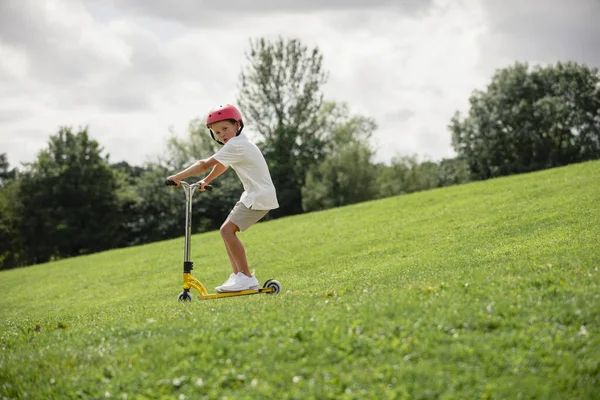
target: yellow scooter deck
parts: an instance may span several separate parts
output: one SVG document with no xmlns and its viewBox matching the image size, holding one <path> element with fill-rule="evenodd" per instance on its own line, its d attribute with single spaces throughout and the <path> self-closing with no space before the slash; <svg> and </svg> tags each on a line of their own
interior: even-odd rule
<svg viewBox="0 0 600 400">
<path fill-rule="evenodd" d="M 242 291 L 230 292 L 217 293 L 201 295 L 198 297 L 202 300 L 214 299 L 219 298 L 239 296 L 250 295 L 262 293 L 270 293 L 274 292 L 274 288 L 262 288 L 258 289 L 246 290 Z"/>
</svg>

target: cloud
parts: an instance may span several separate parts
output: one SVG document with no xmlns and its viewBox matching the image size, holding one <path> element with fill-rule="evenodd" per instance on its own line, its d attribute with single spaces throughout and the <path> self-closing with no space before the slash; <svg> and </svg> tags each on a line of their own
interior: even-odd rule
<svg viewBox="0 0 600 400">
<path fill-rule="evenodd" d="M 398 111 L 387 115 L 386 116 L 386 120 L 394 120 L 394 119 L 400 122 L 404 122 L 409 120 L 414 116 L 416 115 L 415 111 L 408 109 L 402 109 Z"/>
<path fill-rule="evenodd" d="M 93 23 L 92 18 L 81 5 L 75 2 L 63 2 L 52 0 L 41 2 L 26 0 L 20 1 L 11 0 L 0 3 L 0 42 L 14 51 L 26 54 L 25 68 L 29 79 L 45 85 L 65 85 L 82 82 L 95 73 L 113 68 L 125 60 L 117 44 L 110 36 L 103 35 Z"/>
<path fill-rule="evenodd" d="M 84 0 L 88 7 L 105 9 L 112 8 L 136 17 L 144 16 L 161 19 L 175 21 L 179 23 L 192 24 L 197 28 L 203 28 L 209 26 L 228 26 L 237 24 L 242 20 L 259 16 L 271 17 L 278 14 L 318 13 L 324 11 L 372 10 L 387 9 L 394 13 L 398 11 L 408 14 L 415 14 L 428 9 L 433 0 L 348 0 L 344 1 L 334 0 L 255 0 L 251 1 L 243 0 L 231 0 L 225 3 L 212 1 L 190 0 L 180 0 L 176 3 L 171 3 L 160 0 L 115 0 L 111 1 L 101 0 Z"/>
<path fill-rule="evenodd" d="M 449 154 L 446 121 L 453 111 L 453 100 L 468 93 L 469 82 L 459 85 L 462 76 L 473 75 L 472 30 L 477 26 L 468 20 L 472 13 L 462 13 L 458 7 L 438 5 L 427 10 L 410 2 L 401 7 L 391 6 L 389 2 L 374 3 L 368 8 L 364 2 L 345 9 L 315 2 L 305 4 L 310 12 L 298 13 L 282 12 L 292 3 L 281 3 L 276 7 L 278 14 L 257 12 L 224 28 L 203 26 L 182 28 L 158 19 L 148 19 L 129 15 L 135 2 L 129 1 L 126 14 L 113 3 L 112 9 L 90 1 L 83 3 L 69 2 L 70 8 L 58 2 L 41 10 L 34 21 L 29 16 L 35 11 L 33 2 L 20 3 L 21 10 L 13 10 L 10 18 L 16 26 L 37 25 L 45 29 L 22 39 L 17 31 L 9 29 L 1 41 L 12 53 L 21 55 L 3 63 L 14 78 L 22 71 L 11 96 L 0 96 L 4 103 L 18 101 L 21 112 L 41 116 L 33 120 L 13 120 L 2 125 L 2 132 L 38 132 L 37 147 L 44 147 L 48 135 L 60 125 L 89 125 L 91 134 L 110 152 L 114 160 L 125 159 L 135 164 L 159 153 L 171 127 L 177 132 L 182 133 L 191 119 L 200 116 L 215 104 L 234 101 L 237 95 L 237 81 L 249 38 L 297 37 L 310 47 L 318 45 L 325 57 L 325 67 L 330 73 L 329 83 L 323 88 L 327 99 L 348 103 L 354 112 L 374 117 L 380 126 L 375 139 L 382 144 L 379 159 L 388 159 L 397 153 L 427 153 L 437 158 Z M 32 159 L 29 147 L 9 143 L 10 161 Z M 437 133 L 439 139 L 433 148 L 420 147 L 419 134 L 426 128 Z M 448 54 L 459 45 L 467 48 L 460 61 L 446 62 Z M 139 13 L 150 12 L 165 3 L 143 3 L 149 8 Z M 401 118 L 403 109 L 413 112 L 412 118 Z M 42 76 L 38 69 L 45 65 L 53 66 Z M 268 6 L 267 2 L 256 3 L 257 9 Z M 28 64 L 24 73 L 19 64 Z M 437 129 L 431 128 L 432 121 L 436 121 Z M 188 11 L 184 3 L 179 10 Z"/>
<path fill-rule="evenodd" d="M 436 159 L 453 156 L 447 124 L 456 110 L 466 110 L 471 90 L 485 88 L 494 70 L 516 61 L 551 62 L 566 58 L 599 66 L 598 24 L 593 19 L 599 13 L 596 0 L 579 0 L 576 6 L 566 0 L 549 0 L 543 8 L 534 0 L 496 2 L 492 0 L 378 1 L 232 1 L 225 10 L 222 3 L 190 0 L 176 2 L 129 0 L 117 1 L 83 0 L 0 0 L 0 152 L 8 152 L 9 162 L 31 161 L 59 126 L 89 126 L 90 133 L 111 155 L 111 160 L 139 164 L 161 152 L 171 128 L 178 135 L 183 135 L 190 121 L 219 103 L 236 101 L 238 78 L 251 38 L 296 37 L 309 47 L 318 46 L 324 56 L 324 66 L 331 76 L 323 88 L 326 99 L 347 103 L 353 112 L 375 118 L 379 126 L 375 136 L 380 162 L 401 154 L 417 154 Z"/>
<path fill-rule="evenodd" d="M 542 64 L 571 60 L 600 68 L 600 24 L 597 19 L 600 14 L 600 0 L 580 0 L 576 1 L 556 0 L 547 0 L 542 3 L 535 0 L 511 0 L 500 2 L 493 0 L 485 0 L 485 15 L 488 22 L 488 31 L 480 43 L 482 53 L 487 54 L 485 66 L 489 71 L 499 65 L 511 63 L 516 60 Z"/>
</svg>

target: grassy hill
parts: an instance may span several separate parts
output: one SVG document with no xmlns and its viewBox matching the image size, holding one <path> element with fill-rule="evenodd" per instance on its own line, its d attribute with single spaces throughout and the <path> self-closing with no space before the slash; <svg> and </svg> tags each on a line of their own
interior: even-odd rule
<svg viewBox="0 0 600 400">
<path fill-rule="evenodd" d="M 558 399 L 595 398 L 600 386 L 600 161 L 419 193 L 261 223 L 241 235 L 259 282 L 273 277 L 283 284 L 282 294 L 177 303 L 182 281 L 183 238 L 71 259 L 0 273 L 0 398 L 188 398 L 307 398 L 324 399 L 533 398 Z M 192 236 L 193 273 L 211 290 L 229 275 L 229 265 L 218 231 Z"/>
</svg>

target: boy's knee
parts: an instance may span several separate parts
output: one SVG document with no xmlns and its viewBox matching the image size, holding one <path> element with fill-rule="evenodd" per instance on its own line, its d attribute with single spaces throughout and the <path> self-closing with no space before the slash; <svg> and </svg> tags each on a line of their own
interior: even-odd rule
<svg viewBox="0 0 600 400">
<path fill-rule="evenodd" d="M 233 236 L 237 231 L 238 230 L 236 225 L 228 221 L 222 225 L 220 229 L 220 233 L 223 238 L 225 238 Z"/>
<path fill-rule="evenodd" d="M 225 223 L 220 228 L 220 233 L 222 237 L 226 237 L 229 233 L 229 230 Z"/>
</svg>

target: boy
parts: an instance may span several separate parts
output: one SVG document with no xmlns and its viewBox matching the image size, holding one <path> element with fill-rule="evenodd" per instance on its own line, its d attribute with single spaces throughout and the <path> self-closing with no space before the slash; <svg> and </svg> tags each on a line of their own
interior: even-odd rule
<svg viewBox="0 0 600 400">
<path fill-rule="evenodd" d="M 250 273 L 244 247 L 235 233 L 244 231 L 264 217 L 271 210 L 279 207 L 274 186 L 265 159 L 257 146 L 248 139 L 246 135 L 242 133 L 243 125 L 241 114 L 237 108 L 231 105 L 225 105 L 216 108 L 209 112 L 207 119 L 207 126 L 213 139 L 224 146 L 209 159 L 200 160 L 188 168 L 168 178 L 179 185 L 180 181 L 188 177 L 197 175 L 212 168 L 211 173 L 199 182 L 201 192 L 214 179 L 225 172 L 229 166 L 233 168 L 243 185 L 244 191 L 220 229 L 220 233 L 224 242 L 232 268 L 232 272 L 230 276 L 222 285 L 215 288 L 216 292 L 228 292 L 252 289 L 258 289 L 258 280 Z"/>
</svg>

